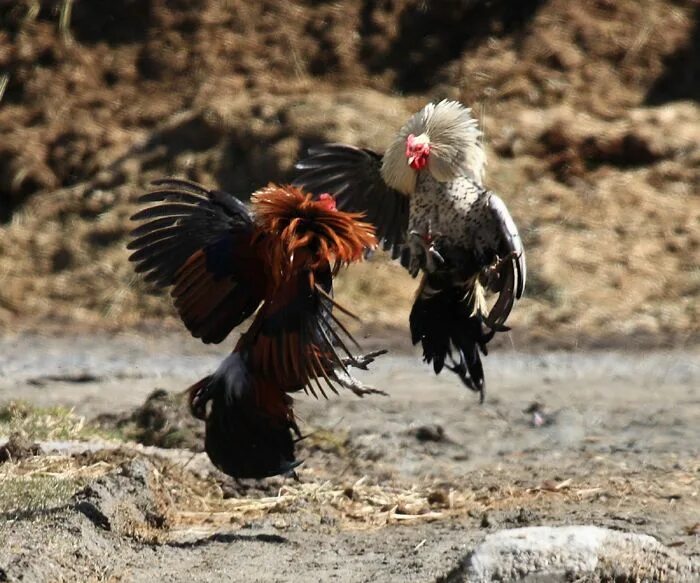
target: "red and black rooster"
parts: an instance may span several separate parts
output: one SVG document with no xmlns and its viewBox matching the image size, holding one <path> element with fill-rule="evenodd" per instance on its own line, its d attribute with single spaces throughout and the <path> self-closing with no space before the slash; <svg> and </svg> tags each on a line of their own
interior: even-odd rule
<svg viewBox="0 0 700 583">
<path fill-rule="evenodd" d="M 293 414 L 291 393 L 303 391 L 326 396 L 326 389 L 337 393 L 336 385 L 347 388 L 359 395 L 378 391 L 364 386 L 347 371 L 350 366 L 364 368 L 382 351 L 355 357 L 346 342 L 357 344 L 332 311 L 339 307 L 332 298 L 332 278 L 342 266 L 362 259 L 365 248 L 376 246 L 373 226 L 358 220 L 362 215 L 338 211 L 330 194 L 315 199 L 296 188 L 271 184 L 253 194 L 251 210 L 232 195 L 180 180 L 168 179 L 155 182 L 155 190 L 140 197 L 140 202 L 154 204 L 132 216 L 133 221 L 147 221 L 133 230 L 130 245 L 137 272 L 145 274 L 145 280 L 163 288 L 170 287 L 176 309 L 192 335 L 207 343 L 220 343 L 238 325 L 255 313 L 251 325 L 216 371 L 188 389 L 191 414 L 206 421 L 205 449 L 214 465 L 234 478 L 260 478 L 290 472 L 296 465 L 295 442 L 302 437 Z"/>
</svg>

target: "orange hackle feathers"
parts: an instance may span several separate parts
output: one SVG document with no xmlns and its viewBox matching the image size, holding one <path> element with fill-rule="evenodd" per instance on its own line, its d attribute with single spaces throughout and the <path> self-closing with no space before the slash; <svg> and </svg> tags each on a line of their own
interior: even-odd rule
<svg viewBox="0 0 700 583">
<path fill-rule="evenodd" d="M 251 200 L 260 234 L 271 236 L 273 242 L 271 251 L 272 271 L 283 278 L 295 270 L 301 268 L 314 270 L 327 263 L 335 263 L 335 272 L 342 265 L 361 260 L 366 249 L 376 247 L 377 243 L 373 225 L 358 220 L 364 216 L 359 213 L 349 213 L 336 210 L 333 199 L 328 196 L 316 200 L 295 187 L 270 184 L 251 195 Z"/>
</svg>

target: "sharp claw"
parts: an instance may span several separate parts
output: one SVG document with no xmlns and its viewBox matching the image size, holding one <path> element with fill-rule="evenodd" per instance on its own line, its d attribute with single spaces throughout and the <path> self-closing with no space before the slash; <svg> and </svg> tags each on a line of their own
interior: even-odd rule
<svg viewBox="0 0 700 583">
<path fill-rule="evenodd" d="M 430 255 L 441 264 L 445 264 L 445 260 L 443 256 L 437 251 L 434 246 L 430 246 L 429 251 Z"/>
<path fill-rule="evenodd" d="M 425 263 L 425 247 L 421 244 L 417 245 L 412 243 L 409 249 L 410 257 L 408 270 L 412 277 L 416 277 Z M 410 240 L 415 242 L 415 239 Z"/>
<path fill-rule="evenodd" d="M 407 246 L 410 256 L 408 263 L 408 272 L 415 278 L 422 269 L 430 273 L 445 265 L 446 261 L 442 255 L 435 247 L 433 243 L 435 237 L 431 234 L 426 236 L 426 235 L 415 230 L 409 231 L 409 238 Z"/>
<path fill-rule="evenodd" d="M 512 251 L 505 256 L 496 263 L 495 268 L 499 274 L 507 264 L 508 262 L 519 258 L 520 255 L 515 251 Z"/>
<path fill-rule="evenodd" d="M 361 398 L 367 395 L 372 394 L 376 394 L 384 396 L 389 396 L 388 393 L 370 386 L 364 385 L 358 386 L 352 386 L 348 387 L 354 394 Z"/>
<path fill-rule="evenodd" d="M 437 251 L 432 244 L 428 249 L 428 255 L 425 266 L 426 270 L 430 273 L 436 271 L 440 267 L 444 266 L 446 262 L 442 255 Z"/>
<path fill-rule="evenodd" d="M 302 461 L 296 462 L 293 467 L 284 474 L 284 478 L 285 477 L 289 478 L 297 482 L 301 482 L 301 480 L 297 472 L 293 468 L 297 466 L 302 463 L 303 459 Z"/>
<path fill-rule="evenodd" d="M 483 281 L 487 287 L 490 287 L 492 283 L 500 278 L 503 270 L 507 265 L 509 261 L 510 261 L 520 256 L 514 251 L 501 258 L 497 256 L 491 265 L 483 269 L 482 273 Z"/>
<path fill-rule="evenodd" d="M 483 404 L 485 396 L 485 386 L 477 387 L 472 379 L 468 375 L 466 368 L 463 364 L 456 364 L 452 365 L 446 364 L 445 367 L 456 374 L 468 389 L 474 392 L 478 392 L 480 396 L 480 403 Z"/>
<path fill-rule="evenodd" d="M 414 279 L 420 274 L 421 270 L 421 266 L 418 264 L 417 263 L 411 273 L 411 274 Z"/>
<path fill-rule="evenodd" d="M 370 386 L 364 385 L 362 382 L 350 375 L 346 375 L 344 371 L 335 369 L 335 375 L 336 381 L 342 386 L 350 390 L 359 397 L 363 397 L 370 394 L 376 394 L 388 396 L 388 393 Z"/>
<path fill-rule="evenodd" d="M 342 361 L 345 366 L 350 366 L 364 370 L 368 370 L 368 365 L 372 363 L 377 357 L 387 353 L 389 351 L 385 349 L 381 349 L 379 350 L 373 351 L 363 355 L 343 358 Z"/>
</svg>

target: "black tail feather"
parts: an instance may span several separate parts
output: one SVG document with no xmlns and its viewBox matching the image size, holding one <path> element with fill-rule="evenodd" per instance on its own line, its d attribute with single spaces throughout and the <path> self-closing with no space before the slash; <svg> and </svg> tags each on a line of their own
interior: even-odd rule
<svg viewBox="0 0 700 583">
<path fill-rule="evenodd" d="M 206 416 L 205 448 L 210 459 L 217 468 L 236 479 L 251 478 L 259 479 L 276 475 L 288 474 L 302 462 L 295 460 L 295 436 L 301 435 L 298 427 L 291 417 L 278 418 L 271 415 L 259 405 L 260 394 L 256 392 L 255 382 L 248 372 L 241 353 L 233 353 L 221 365 L 215 373 L 194 385 L 190 391 L 192 413 L 198 417 Z M 207 402 L 211 403 L 207 413 Z M 288 399 L 283 393 L 280 398 Z"/>
<path fill-rule="evenodd" d="M 493 337 L 495 332 L 486 326 L 481 315 L 475 312 L 473 302 L 465 298 L 465 291 L 463 287 L 450 286 L 443 289 L 433 288 L 429 278 L 422 288 L 419 296 L 414 303 L 410 316 L 410 326 L 413 345 L 421 341 L 425 363 L 432 363 L 436 375 L 446 367 L 457 375 L 465 386 L 474 391 L 480 393 L 480 401 L 484 401 L 485 379 L 481 358 L 481 354 L 487 355 L 487 344 Z"/>
</svg>

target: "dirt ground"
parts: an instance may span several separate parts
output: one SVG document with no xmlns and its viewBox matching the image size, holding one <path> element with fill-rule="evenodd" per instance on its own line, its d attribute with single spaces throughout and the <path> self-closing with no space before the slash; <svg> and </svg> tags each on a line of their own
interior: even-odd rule
<svg viewBox="0 0 700 583">
<path fill-rule="evenodd" d="M 698 265 L 700 261 L 700 143 L 698 7 L 694 0 L 606 1 L 529 0 L 525 2 L 491 1 L 296 2 L 217 0 L 74 1 L 70 24 L 61 28 L 57 0 L 0 2 L 0 70 L 8 79 L 0 109 L 0 212 L 6 222 L 0 225 L 0 321 L 6 329 L 44 328 L 49 324 L 118 329 L 173 318 L 170 305 L 135 278 L 124 249 L 136 198 L 150 180 L 165 175 L 185 176 L 244 196 L 269 181 L 289 179 L 293 162 L 310 144 L 338 140 L 383 149 L 397 127 L 428 100 L 450 96 L 471 105 L 483 124 L 489 159 L 487 184 L 504 197 L 524 235 L 530 274 L 525 300 L 513 314 L 514 337 L 521 348 L 533 342 L 555 348 L 587 345 L 686 346 L 697 343 L 700 326 Z M 339 282 L 339 296 L 376 327 L 403 327 L 415 286 L 400 268 L 380 260 L 349 271 Z"/>
<path fill-rule="evenodd" d="M 69 405 L 77 417 L 68 425 L 40 412 L 29 426 L 28 413 L 0 417 L 2 432 L 27 429 L 41 442 L 45 454 L 1 465 L 0 568 L 10 582 L 24 573 L 26 580 L 210 580 L 218 576 L 233 580 L 459 581 L 459 563 L 485 534 L 514 526 L 592 524 L 651 535 L 681 554 L 699 560 L 700 354 L 696 351 L 630 353 L 617 351 L 531 354 L 505 350 L 486 359 L 489 394 L 485 406 L 448 376 L 434 377 L 415 355 L 395 351 L 369 375 L 373 384 L 388 391 L 390 396 L 359 399 L 351 395 L 324 401 L 300 396 L 297 408 L 309 438 L 301 444 L 299 482 L 283 478 L 236 484 L 217 473 L 202 454 L 189 453 L 187 445 L 201 451 L 200 437 L 184 435 L 175 413 L 163 424 L 155 414 L 164 407 L 141 405 L 155 388 L 170 392 L 168 408 L 178 409 L 177 392 L 213 368 L 219 357 L 182 334 L 147 338 L 139 335 L 63 338 L 16 336 L 1 341 L 0 402 L 21 397 L 43 407 Z M 173 429 L 159 434 L 181 437 L 174 450 L 116 441 L 119 420 L 130 420 L 119 435 L 137 435 L 134 424 Z M 99 419 L 101 427 L 79 421 Z M 144 422 L 144 408 L 152 413 Z"/>
</svg>

